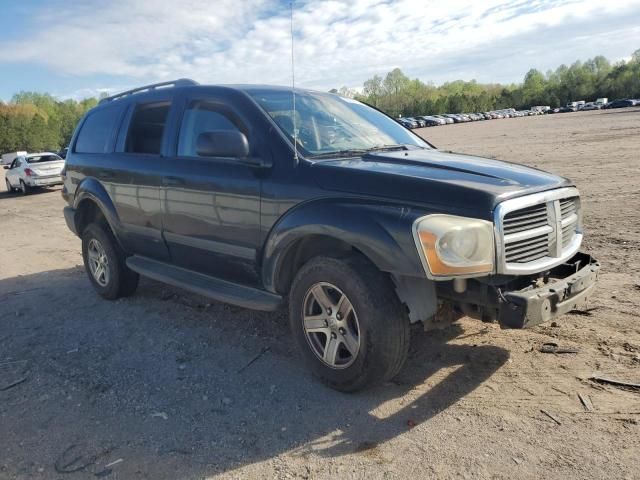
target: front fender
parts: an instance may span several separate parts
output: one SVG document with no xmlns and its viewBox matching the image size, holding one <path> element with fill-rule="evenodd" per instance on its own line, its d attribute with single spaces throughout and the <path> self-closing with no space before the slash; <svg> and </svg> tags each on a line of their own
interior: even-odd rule
<svg viewBox="0 0 640 480">
<path fill-rule="evenodd" d="M 276 292 L 277 279 L 288 251 L 300 240 L 313 235 L 321 235 L 337 239 L 350 245 L 360 251 L 382 271 L 400 275 L 424 278 L 424 272 L 412 235 L 412 222 L 422 213 L 413 209 L 399 206 L 367 203 L 352 201 L 321 200 L 303 204 L 290 211 L 275 224 L 268 236 L 263 249 L 262 274 L 264 285 L 270 291 Z"/>
</svg>

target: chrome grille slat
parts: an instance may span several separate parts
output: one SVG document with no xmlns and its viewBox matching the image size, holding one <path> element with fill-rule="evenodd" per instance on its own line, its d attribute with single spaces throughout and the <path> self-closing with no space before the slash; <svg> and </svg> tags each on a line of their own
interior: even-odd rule
<svg viewBox="0 0 640 480">
<path fill-rule="evenodd" d="M 529 239 L 524 240 L 507 244 L 506 249 L 507 252 L 511 252 L 515 250 L 519 250 L 527 246 L 535 244 L 543 244 L 546 246 L 548 243 L 548 234 L 543 236 L 533 237 Z"/>
<path fill-rule="evenodd" d="M 546 211 L 542 216 L 533 216 L 528 218 L 522 217 L 516 221 L 517 220 L 512 220 L 505 223 L 505 230 L 511 230 L 517 228 L 521 226 L 533 223 L 534 224 L 547 224 L 548 220 Z"/>
<path fill-rule="evenodd" d="M 540 227 L 529 230 L 520 231 L 509 234 L 504 236 L 504 241 L 508 244 L 520 241 L 526 239 L 548 234 L 553 232 L 553 228 L 549 225 L 545 225 Z"/>
<path fill-rule="evenodd" d="M 500 236 L 497 240 L 499 261 L 497 271 L 501 273 L 517 273 L 538 272 L 556 265 L 577 251 L 582 239 L 580 201 L 577 189 L 568 187 L 505 201 L 496 208 L 496 229 Z"/>
<path fill-rule="evenodd" d="M 510 261 L 514 263 L 525 263 L 545 257 L 548 253 L 548 248 L 544 248 L 533 252 L 529 252 L 512 257 Z"/>
</svg>

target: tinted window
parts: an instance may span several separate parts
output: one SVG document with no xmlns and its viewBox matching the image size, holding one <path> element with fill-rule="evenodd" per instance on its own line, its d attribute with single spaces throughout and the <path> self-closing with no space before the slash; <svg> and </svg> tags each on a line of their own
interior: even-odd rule
<svg viewBox="0 0 640 480">
<path fill-rule="evenodd" d="M 103 108 L 90 113 L 83 124 L 78 136 L 75 146 L 75 152 L 82 153 L 106 153 L 114 127 L 119 119 L 122 108 L 119 106 L 117 107 Z"/>
<path fill-rule="evenodd" d="M 155 103 L 153 104 L 142 104 L 137 106 L 132 117 L 127 136 L 125 151 L 131 153 L 153 154 L 158 155 L 160 154 L 163 135 L 170 104 L 168 103 Z"/>
<path fill-rule="evenodd" d="M 197 156 L 196 150 L 197 140 L 198 136 L 202 133 L 218 130 L 232 130 L 241 131 L 230 115 L 220 110 L 220 107 L 210 102 L 202 101 L 194 101 L 187 108 L 183 117 L 178 144 L 178 156 Z"/>
</svg>

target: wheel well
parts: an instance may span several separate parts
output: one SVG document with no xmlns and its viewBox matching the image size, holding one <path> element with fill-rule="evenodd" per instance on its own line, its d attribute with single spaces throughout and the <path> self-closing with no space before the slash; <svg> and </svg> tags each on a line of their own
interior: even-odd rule
<svg viewBox="0 0 640 480">
<path fill-rule="evenodd" d="M 312 235 L 299 240 L 290 247 L 280 262 L 280 266 L 278 270 L 275 287 L 277 292 L 284 294 L 288 292 L 296 274 L 304 264 L 312 258 L 322 255 L 336 257 L 342 257 L 350 255 L 355 255 L 372 264 L 368 258 L 354 246 L 337 238 L 323 235 Z"/>
<path fill-rule="evenodd" d="M 87 225 L 94 222 L 99 223 L 107 223 L 103 213 L 99 207 L 94 201 L 85 198 L 79 205 L 76 210 L 76 215 L 75 219 L 77 232 L 81 235 Z"/>
</svg>

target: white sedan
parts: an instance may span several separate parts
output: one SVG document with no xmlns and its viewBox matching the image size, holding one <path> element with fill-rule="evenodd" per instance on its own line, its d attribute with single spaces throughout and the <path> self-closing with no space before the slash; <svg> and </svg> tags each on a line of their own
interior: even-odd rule
<svg viewBox="0 0 640 480">
<path fill-rule="evenodd" d="M 16 157 L 10 165 L 3 167 L 7 170 L 5 173 L 5 179 L 7 191 L 10 192 L 18 190 L 25 194 L 29 193 L 31 187 L 45 187 L 63 184 L 61 176 L 65 161 L 56 154 L 48 152 L 43 152 Z"/>
</svg>

